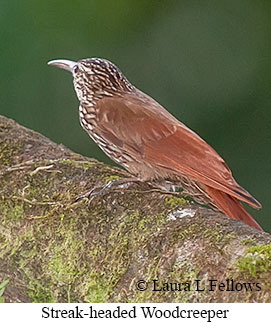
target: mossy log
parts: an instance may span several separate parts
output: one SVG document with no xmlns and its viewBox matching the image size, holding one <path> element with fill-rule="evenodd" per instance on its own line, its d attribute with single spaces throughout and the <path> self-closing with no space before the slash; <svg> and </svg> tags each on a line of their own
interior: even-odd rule
<svg viewBox="0 0 271 323">
<path fill-rule="evenodd" d="M 185 199 L 155 191 L 145 184 L 136 184 L 124 190 L 113 190 L 104 197 L 95 199 L 89 210 L 86 198 L 75 203 L 76 196 L 85 192 L 95 185 L 105 183 L 112 179 L 130 176 L 124 170 L 107 166 L 93 159 L 81 156 L 31 130 L 27 129 L 0 115 L 0 301 L 13 302 L 271 302 L 271 235 L 259 232 L 243 223 L 192 203 Z"/>
</svg>

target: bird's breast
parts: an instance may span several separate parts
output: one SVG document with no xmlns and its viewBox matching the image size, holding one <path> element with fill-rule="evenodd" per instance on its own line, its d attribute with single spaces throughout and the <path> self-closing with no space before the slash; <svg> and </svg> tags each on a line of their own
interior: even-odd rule
<svg viewBox="0 0 271 323">
<path fill-rule="evenodd" d="M 128 169 L 129 167 L 129 163 L 133 162 L 134 158 L 130 155 L 125 152 L 122 148 L 110 141 L 104 137 L 102 135 L 98 130 L 97 124 L 99 121 L 97 116 L 98 114 L 97 107 L 94 105 L 85 106 L 80 104 L 79 109 L 79 113 L 80 123 L 83 128 L 88 134 L 92 139 L 110 159 Z"/>
<path fill-rule="evenodd" d="M 87 106 L 83 105 L 80 105 L 79 108 L 79 114 L 80 122 L 82 126 L 88 133 L 92 133 L 97 126 L 97 113 L 96 109 L 94 105 L 91 104 Z"/>
</svg>

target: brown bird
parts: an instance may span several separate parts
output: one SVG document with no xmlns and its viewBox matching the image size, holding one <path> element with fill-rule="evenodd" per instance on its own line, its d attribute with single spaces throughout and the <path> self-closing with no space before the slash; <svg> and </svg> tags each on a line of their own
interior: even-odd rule
<svg viewBox="0 0 271 323">
<path fill-rule="evenodd" d="M 261 204 L 235 181 L 229 168 L 223 159 L 202 139 L 195 133 L 174 117 L 156 101 L 133 86 L 117 67 L 107 59 L 93 58 L 80 60 L 76 62 L 62 59 L 50 61 L 49 64 L 72 72 L 74 85 L 80 104 L 79 109 L 80 123 L 89 135 L 112 160 L 121 165 L 130 173 L 136 176 L 130 179 L 158 183 L 162 183 L 168 181 L 183 189 L 182 193 L 192 196 L 196 202 L 207 204 L 212 208 L 220 211 L 232 218 L 239 219 L 251 226 L 262 231 L 259 225 L 245 209 L 240 201 L 244 202 L 257 209 L 261 208 Z"/>
</svg>

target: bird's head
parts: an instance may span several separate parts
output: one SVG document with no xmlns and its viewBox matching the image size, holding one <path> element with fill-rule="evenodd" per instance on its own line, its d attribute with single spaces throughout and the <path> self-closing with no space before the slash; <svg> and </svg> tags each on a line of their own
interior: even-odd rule
<svg viewBox="0 0 271 323">
<path fill-rule="evenodd" d="M 96 58 L 86 58 L 88 59 L 83 59 L 76 62 L 64 59 L 59 59 L 48 62 L 48 65 L 53 65 L 72 72 L 74 85 L 79 101 L 85 104 L 93 104 L 98 100 L 106 96 L 110 96 L 119 95 L 124 92 L 130 92 L 134 90 L 133 86 L 122 73 L 116 65 L 106 59 Z"/>
</svg>

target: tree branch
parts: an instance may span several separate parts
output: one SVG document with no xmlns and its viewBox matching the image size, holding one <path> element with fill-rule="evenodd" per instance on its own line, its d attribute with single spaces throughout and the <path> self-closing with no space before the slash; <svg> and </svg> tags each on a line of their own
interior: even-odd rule
<svg viewBox="0 0 271 323">
<path fill-rule="evenodd" d="M 112 179 L 130 176 L 125 171 L 105 165 L 95 160 L 78 155 L 61 145 L 57 145 L 41 135 L 23 127 L 0 115 L 0 292 L 2 283 L 3 302 L 106 302 L 110 301 L 161 302 L 271 302 L 271 235 L 259 232 L 239 221 L 231 219 L 219 213 L 191 204 L 184 199 L 153 191 L 148 186 L 136 184 L 123 192 L 113 190 L 102 200 L 97 198 L 89 211 L 86 200 L 75 202 L 76 196 L 85 192 L 95 185 L 105 183 Z"/>
</svg>

